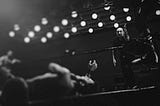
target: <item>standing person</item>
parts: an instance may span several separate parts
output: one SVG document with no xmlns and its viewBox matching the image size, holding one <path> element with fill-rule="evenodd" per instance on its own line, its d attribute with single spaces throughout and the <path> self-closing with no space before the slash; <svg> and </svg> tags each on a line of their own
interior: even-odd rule
<svg viewBox="0 0 160 106">
<path fill-rule="evenodd" d="M 136 86 L 136 82 L 134 74 L 132 69 L 131 68 L 131 59 L 129 53 L 128 55 L 128 50 L 127 50 L 129 45 L 131 41 L 131 39 L 128 33 L 126 28 L 125 27 L 123 28 L 118 28 L 116 31 L 116 33 L 117 39 L 115 39 L 114 44 L 115 47 L 122 46 L 122 48 L 114 50 L 113 51 L 113 60 L 114 66 L 117 66 L 119 61 L 121 63 L 119 64 L 122 70 L 123 75 L 124 77 L 125 83 L 125 87 L 128 88 L 132 88 L 136 87 L 135 84 Z"/>
<path fill-rule="evenodd" d="M 14 78 L 14 76 L 15 75 L 11 74 L 11 71 L 10 66 L 18 62 L 19 62 L 21 61 L 15 58 L 13 58 L 13 51 L 9 50 L 6 54 L 0 57 L 0 89 L 1 91 L 6 81 L 10 78 Z"/>
</svg>

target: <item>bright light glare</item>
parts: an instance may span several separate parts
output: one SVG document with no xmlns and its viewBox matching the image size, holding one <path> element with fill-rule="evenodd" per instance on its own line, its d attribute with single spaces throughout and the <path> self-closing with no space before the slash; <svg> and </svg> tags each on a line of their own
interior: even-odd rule
<svg viewBox="0 0 160 106">
<path fill-rule="evenodd" d="M 95 13 L 92 14 L 92 19 L 97 19 L 98 17 L 99 16 Z"/>
<path fill-rule="evenodd" d="M 156 15 L 160 15 L 160 10 L 156 10 Z"/>
<path fill-rule="evenodd" d="M 44 25 L 48 24 L 48 22 L 47 18 L 42 18 L 41 21 L 42 24 Z"/>
<path fill-rule="evenodd" d="M 126 19 L 127 21 L 131 21 L 132 20 L 131 16 L 127 16 Z"/>
<path fill-rule="evenodd" d="M 46 37 L 42 37 L 41 40 L 42 43 L 46 43 L 47 42 L 47 38 Z"/>
<path fill-rule="evenodd" d="M 113 20 L 111 21 L 115 20 L 116 16 L 115 18 L 115 15 L 111 15 L 110 18 L 110 20 Z"/>
<path fill-rule="evenodd" d="M 10 37 L 15 37 L 15 32 L 14 31 L 10 31 L 9 34 Z"/>
<path fill-rule="evenodd" d="M 77 31 L 77 27 L 72 27 L 71 31 L 74 33 L 78 32 Z"/>
<path fill-rule="evenodd" d="M 60 27 L 58 26 L 54 26 L 53 29 L 54 32 L 59 32 L 60 31 Z"/>
<path fill-rule="evenodd" d="M 93 28 L 89 28 L 88 31 L 89 33 L 93 33 L 94 29 L 93 31 Z"/>
<path fill-rule="evenodd" d="M 47 32 L 46 36 L 48 37 L 46 38 L 50 38 L 49 39 L 53 37 L 53 33 L 51 32 Z"/>
<path fill-rule="evenodd" d="M 101 22 L 99 22 L 98 25 L 98 27 L 103 27 L 103 23 Z"/>
<path fill-rule="evenodd" d="M 25 37 L 24 40 L 25 43 L 29 43 L 30 42 L 30 38 L 29 37 Z"/>
<path fill-rule="evenodd" d="M 34 31 L 29 31 L 28 34 L 29 37 L 32 38 L 36 35 L 35 34 Z"/>
<path fill-rule="evenodd" d="M 71 16 L 73 17 L 71 18 L 76 18 L 78 15 L 77 11 L 72 11 Z"/>
<path fill-rule="evenodd" d="M 114 23 L 114 27 L 117 28 L 119 27 L 119 24 L 118 23 Z"/>
<path fill-rule="evenodd" d="M 81 21 L 80 25 L 82 26 L 86 26 L 86 21 Z"/>
<path fill-rule="evenodd" d="M 68 20 L 66 19 L 62 19 L 61 23 L 63 26 L 67 26 L 68 24 Z"/>
<path fill-rule="evenodd" d="M 109 10 L 111 7 L 107 4 L 105 4 L 104 9 L 105 10 Z"/>
<path fill-rule="evenodd" d="M 64 38 L 66 38 L 66 39 L 70 37 L 70 34 L 68 33 L 64 33 Z"/>
<path fill-rule="evenodd" d="M 17 24 L 14 25 L 14 30 L 17 31 L 21 30 L 20 29 L 20 26 Z"/>
<path fill-rule="evenodd" d="M 129 12 L 129 8 L 123 8 L 124 13 L 125 12 Z"/>
<path fill-rule="evenodd" d="M 39 25 L 35 25 L 34 27 L 34 31 L 37 32 L 39 32 L 41 30 L 41 26 Z"/>
</svg>

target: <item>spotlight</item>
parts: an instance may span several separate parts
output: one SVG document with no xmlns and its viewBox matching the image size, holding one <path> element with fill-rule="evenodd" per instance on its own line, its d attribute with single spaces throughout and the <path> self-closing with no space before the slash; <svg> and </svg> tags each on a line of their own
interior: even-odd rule
<svg viewBox="0 0 160 106">
<path fill-rule="evenodd" d="M 42 43 L 46 43 L 47 42 L 47 38 L 46 37 L 42 37 L 41 40 Z"/>
<path fill-rule="evenodd" d="M 67 26 L 68 24 L 68 20 L 67 19 L 63 19 L 61 22 L 61 23 L 63 26 Z"/>
<path fill-rule="evenodd" d="M 66 39 L 70 37 L 70 34 L 68 33 L 64 33 L 64 38 L 66 38 Z"/>
<path fill-rule="evenodd" d="M 132 20 L 131 16 L 127 16 L 126 19 L 127 21 L 131 21 Z"/>
<path fill-rule="evenodd" d="M 160 16 L 158 15 L 160 15 L 160 10 L 156 10 L 156 15 Z"/>
<path fill-rule="evenodd" d="M 83 27 L 86 26 L 86 21 L 81 21 L 80 25 Z"/>
<path fill-rule="evenodd" d="M 114 21 L 116 17 L 114 16 L 116 15 L 111 15 L 110 18 L 110 20 Z"/>
<path fill-rule="evenodd" d="M 71 31 L 74 33 L 78 32 L 77 31 L 77 27 L 72 27 Z"/>
<path fill-rule="evenodd" d="M 20 29 L 20 26 L 17 24 L 14 25 L 14 30 L 17 31 L 21 30 Z"/>
<path fill-rule="evenodd" d="M 98 27 L 103 27 L 103 23 L 101 22 L 99 22 L 98 25 Z"/>
<path fill-rule="evenodd" d="M 74 51 L 72 51 L 71 54 L 74 55 L 77 53 Z"/>
<path fill-rule="evenodd" d="M 15 37 L 15 32 L 14 31 L 10 31 L 9 34 L 10 37 Z"/>
<path fill-rule="evenodd" d="M 41 26 L 39 25 L 35 25 L 34 27 L 34 31 L 37 32 L 39 32 L 41 30 Z"/>
<path fill-rule="evenodd" d="M 49 39 L 53 37 L 53 33 L 51 32 L 47 32 L 46 36 L 48 37 L 46 38 L 50 38 Z"/>
<path fill-rule="evenodd" d="M 111 7 L 107 4 L 105 4 L 104 9 L 105 10 L 109 10 Z"/>
<path fill-rule="evenodd" d="M 92 19 L 97 19 L 98 17 L 99 16 L 95 13 L 92 14 Z"/>
<path fill-rule="evenodd" d="M 28 34 L 29 37 L 32 38 L 36 35 L 35 34 L 34 31 L 29 31 Z"/>
<path fill-rule="evenodd" d="M 77 11 L 72 11 L 71 16 L 72 18 L 76 18 L 78 15 Z"/>
<path fill-rule="evenodd" d="M 25 37 L 24 40 L 25 43 L 29 43 L 30 42 L 30 38 L 29 37 Z"/>
<path fill-rule="evenodd" d="M 60 27 L 58 26 L 54 26 L 53 29 L 54 32 L 59 32 L 60 31 Z"/>
<path fill-rule="evenodd" d="M 42 24 L 44 25 L 48 24 L 48 22 L 47 18 L 42 18 L 41 21 Z"/>
<path fill-rule="evenodd" d="M 93 33 L 94 29 L 93 31 L 93 28 L 89 28 L 88 31 L 89 33 Z"/>
<path fill-rule="evenodd" d="M 114 27 L 117 28 L 119 27 L 119 24 L 118 23 L 114 23 Z"/>
<path fill-rule="evenodd" d="M 124 13 L 125 12 L 129 12 L 129 8 L 123 8 Z"/>
<path fill-rule="evenodd" d="M 65 52 L 66 53 L 68 54 L 70 51 L 69 49 L 66 49 Z"/>
</svg>

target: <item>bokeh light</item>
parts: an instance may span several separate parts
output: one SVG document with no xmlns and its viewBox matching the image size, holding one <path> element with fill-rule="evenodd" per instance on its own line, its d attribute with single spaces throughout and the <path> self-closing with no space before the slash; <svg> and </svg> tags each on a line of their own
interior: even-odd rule
<svg viewBox="0 0 160 106">
<path fill-rule="evenodd" d="M 114 27 L 117 28 L 119 27 L 119 24 L 118 23 L 114 23 Z"/>
<path fill-rule="evenodd" d="M 9 34 L 10 37 L 15 37 L 15 32 L 14 31 L 10 31 Z"/>
<path fill-rule="evenodd" d="M 86 24 L 86 21 L 81 21 L 80 24 L 82 27 L 86 26 L 87 22 Z"/>
<path fill-rule="evenodd" d="M 132 20 L 131 16 L 127 16 L 126 19 L 127 21 L 131 21 Z"/>
<path fill-rule="evenodd" d="M 41 30 L 41 26 L 39 25 L 35 25 L 34 27 L 34 31 L 37 32 L 39 32 Z"/>
<path fill-rule="evenodd" d="M 54 32 L 59 32 L 60 31 L 60 27 L 58 26 L 54 26 L 53 29 Z"/>
<path fill-rule="evenodd" d="M 94 32 L 93 28 L 89 28 L 88 31 L 89 33 L 93 33 Z"/>
<path fill-rule="evenodd" d="M 47 38 L 51 39 L 53 37 L 53 33 L 51 32 L 47 32 L 46 35 Z"/>
<path fill-rule="evenodd" d="M 43 25 L 47 25 L 48 23 L 48 22 L 47 18 L 42 18 L 41 21 L 42 26 Z"/>
<path fill-rule="evenodd" d="M 124 13 L 125 12 L 129 12 L 129 8 L 123 8 Z"/>
<path fill-rule="evenodd" d="M 77 11 L 72 11 L 71 16 L 73 18 L 79 17 L 78 16 L 78 15 Z"/>
<path fill-rule="evenodd" d="M 116 17 L 114 16 L 116 15 L 110 15 L 110 20 L 114 21 Z"/>
<path fill-rule="evenodd" d="M 92 14 L 92 19 L 97 19 L 98 17 L 99 16 L 95 13 Z"/>
<path fill-rule="evenodd" d="M 35 32 L 33 31 L 29 31 L 28 33 L 28 37 L 32 38 L 35 37 Z"/>
<path fill-rule="evenodd" d="M 29 37 L 25 37 L 24 40 L 25 43 L 29 43 L 30 42 L 30 38 Z"/>
<path fill-rule="evenodd" d="M 46 43 L 47 42 L 47 38 L 46 37 L 42 37 L 41 40 L 42 43 Z"/>
<path fill-rule="evenodd" d="M 70 34 L 68 33 L 64 33 L 64 38 L 66 38 L 66 39 L 70 37 Z"/>
<path fill-rule="evenodd" d="M 75 33 L 78 31 L 77 27 L 72 27 L 71 30 L 74 34 Z"/>
<path fill-rule="evenodd" d="M 99 22 L 98 25 L 98 27 L 103 27 L 103 22 Z"/>
<path fill-rule="evenodd" d="M 67 26 L 68 24 L 68 20 L 66 19 L 62 19 L 61 23 L 63 26 Z"/>
</svg>

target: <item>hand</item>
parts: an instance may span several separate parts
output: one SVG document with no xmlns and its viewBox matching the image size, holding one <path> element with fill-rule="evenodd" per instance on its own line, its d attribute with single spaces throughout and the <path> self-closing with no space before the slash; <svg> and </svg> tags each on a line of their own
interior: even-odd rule
<svg viewBox="0 0 160 106">
<path fill-rule="evenodd" d="M 90 70 L 91 71 L 95 71 L 97 69 L 98 65 L 96 61 L 97 60 L 90 60 L 88 66 Z"/>
<path fill-rule="evenodd" d="M 12 64 L 19 63 L 20 63 L 22 62 L 18 59 L 13 59 L 12 62 Z"/>
</svg>

